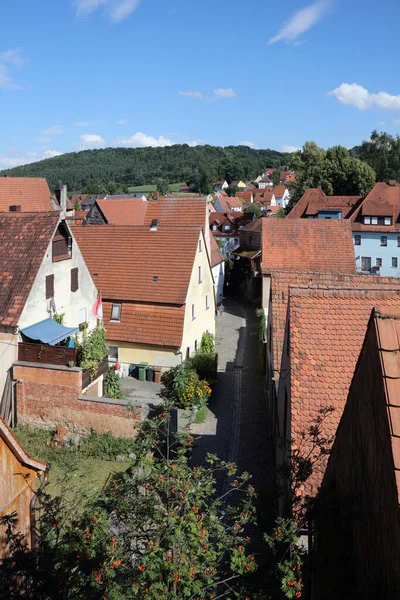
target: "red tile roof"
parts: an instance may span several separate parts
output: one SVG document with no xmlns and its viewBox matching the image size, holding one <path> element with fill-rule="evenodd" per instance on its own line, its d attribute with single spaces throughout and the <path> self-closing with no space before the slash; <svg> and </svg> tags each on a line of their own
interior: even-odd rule
<svg viewBox="0 0 400 600">
<path fill-rule="evenodd" d="M 156 304 L 149 304 L 126 302 L 122 303 L 120 322 L 111 321 L 112 302 L 104 301 L 103 306 L 104 323 L 107 331 L 107 339 L 111 341 L 121 341 L 161 346 L 180 347 L 182 342 L 185 311 L 185 305 L 176 306 Z"/>
<path fill-rule="evenodd" d="M 243 205 L 241 201 L 238 197 L 231 197 L 227 196 L 229 197 L 221 197 L 219 200 L 220 205 L 222 206 L 223 212 L 231 212 L 232 208 L 241 208 L 242 210 Z"/>
<path fill-rule="evenodd" d="M 350 221 L 340 220 L 300 219 L 264 219 L 263 223 L 262 238 L 262 264 L 263 274 L 274 270 L 287 271 L 301 271 L 339 273 L 356 273 L 356 267 Z"/>
<path fill-rule="evenodd" d="M 48 212 L 0 213 L 0 246 L 1 250 L 0 271 L 0 325 L 16 327 L 39 269 L 42 263 L 47 248 L 58 224 L 60 213 L 55 211 Z"/>
<path fill-rule="evenodd" d="M 10 205 L 21 205 L 21 211 L 28 212 L 49 211 L 54 209 L 54 204 L 51 199 L 51 193 L 45 178 L 11 177 L 7 176 L 5 177 L 0 177 L 0 211 L 9 211 Z"/>
<path fill-rule="evenodd" d="M 362 196 L 329 196 L 325 195 L 321 188 L 311 188 L 306 191 L 301 198 L 288 214 L 288 218 L 299 218 L 317 215 L 318 211 L 323 210 L 341 210 L 343 219 L 349 218 L 356 210 L 360 205 L 362 201 Z"/>
<path fill-rule="evenodd" d="M 400 286 L 396 289 L 385 288 L 380 290 L 362 289 L 322 289 L 290 289 L 290 344 L 291 384 L 291 437 L 298 443 L 306 427 L 316 422 L 320 409 L 331 406 L 335 409 L 324 422 L 322 428 L 322 435 L 329 438 L 334 437 L 345 405 L 350 385 L 365 336 L 372 308 L 378 304 L 384 308 L 400 310 Z M 314 471 L 307 485 L 307 493 L 314 494 L 321 483 L 326 465 L 324 460 Z"/>
<path fill-rule="evenodd" d="M 376 331 L 385 390 L 386 395 L 388 420 L 392 447 L 393 458 L 399 505 L 400 503 L 400 359 L 400 309 L 392 307 L 390 311 L 380 306 L 376 308 L 374 320 L 374 324 Z"/>
<path fill-rule="evenodd" d="M 215 231 L 211 230 L 211 232 L 218 236 L 224 235 L 231 236 L 237 235 L 237 231 L 241 228 L 245 226 L 253 220 L 253 215 L 249 213 L 231 212 L 213 212 L 209 214 L 209 222 L 210 228 L 213 223 L 217 223 L 221 230 Z M 224 225 L 225 221 L 229 221 L 231 223 L 232 227 L 231 231 L 225 232 L 222 227 Z"/>
<path fill-rule="evenodd" d="M 276 198 L 280 198 L 284 196 L 286 189 L 287 189 L 285 185 L 277 185 L 273 187 L 273 193 Z"/>
<path fill-rule="evenodd" d="M 223 262 L 224 262 L 225 259 L 222 253 L 214 236 L 210 236 L 210 245 L 211 255 L 210 257 L 211 267 L 213 267 Z"/>
<path fill-rule="evenodd" d="M 168 197 L 160 197 L 156 200 L 150 199 L 144 224 L 149 227 L 153 220 L 157 218 L 159 227 L 170 226 L 184 227 L 189 226 L 199 226 L 205 228 L 207 221 L 207 197 L 192 196 L 190 197 L 183 196 L 174 198 Z"/>
<path fill-rule="evenodd" d="M 91 227 L 72 227 L 73 231 L 96 287 L 101 291 L 105 300 L 174 304 L 183 305 L 186 300 L 187 291 L 200 234 L 200 227 L 160 227 L 158 231 L 151 231 L 145 226 L 120 226 L 100 225 Z"/>
<path fill-rule="evenodd" d="M 140 198 L 125 198 L 123 199 L 107 199 L 97 200 L 97 203 L 106 219 L 108 223 L 118 225 L 144 225 L 149 202 L 144 201 Z"/>
<path fill-rule="evenodd" d="M 353 231 L 400 232 L 400 186 L 396 181 L 394 186 L 384 182 L 379 182 L 374 187 L 361 204 L 357 211 L 351 217 L 353 224 Z M 364 225 L 363 220 L 364 216 L 388 216 L 392 217 L 392 226 L 388 226 L 382 225 L 378 226 Z"/>
</svg>

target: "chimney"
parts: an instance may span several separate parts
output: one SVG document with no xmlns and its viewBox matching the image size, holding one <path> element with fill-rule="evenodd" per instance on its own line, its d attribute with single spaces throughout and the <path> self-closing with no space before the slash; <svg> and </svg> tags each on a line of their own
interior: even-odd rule
<svg viewBox="0 0 400 600">
<path fill-rule="evenodd" d="M 158 227 L 158 220 L 156 219 L 152 219 L 150 227 L 150 231 L 157 231 Z"/>
<path fill-rule="evenodd" d="M 61 191 L 60 194 L 60 206 L 62 211 L 66 212 L 67 208 L 67 185 L 62 185 Z"/>
<path fill-rule="evenodd" d="M 9 208 L 9 212 L 21 212 L 21 205 L 10 205 Z"/>
</svg>

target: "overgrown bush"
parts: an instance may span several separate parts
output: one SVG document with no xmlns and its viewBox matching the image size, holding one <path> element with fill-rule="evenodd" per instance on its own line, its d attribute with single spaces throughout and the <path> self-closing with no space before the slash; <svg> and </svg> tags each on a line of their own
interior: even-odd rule
<svg viewBox="0 0 400 600">
<path fill-rule="evenodd" d="M 200 353 L 204 354 L 209 354 L 214 352 L 215 350 L 215 337 L 212 333 L 208 332 L 204 332 L 201 339 L 200 346 Z"/>
<path fill-rule="evenodd" d="M 184 364 L 174 367 L 162 375 L 161 381 L 164 386 L 163 395 L 170 401 L 176 405 L 181 406 L 186 409 L 200 406 L 206 404 L 211 394 L 211 389 L 207 380 L 200 380 L 195 370 Z"/>
<path fill-rule="evenodd" d="M 114 368 L 110 368 L 105 376 L 104 385 L 104 395 L 108 398 L 121 399 L 125 398 L 120 379 Z"/>
<path fill-rule="evenodd" d="M 95 376 L 100 363 L 108 353 L 108 347 L 106 343 L 106 331 L 104 327 L 98 326 L 87 335 L 86 328 L 83 332 L 83 339 L 81 344 L 76 335 L 75 340 L 75 344 L 77 348 L 77 364 L 84 370 L 90 370 L 92 375 Z"/>
</svg>

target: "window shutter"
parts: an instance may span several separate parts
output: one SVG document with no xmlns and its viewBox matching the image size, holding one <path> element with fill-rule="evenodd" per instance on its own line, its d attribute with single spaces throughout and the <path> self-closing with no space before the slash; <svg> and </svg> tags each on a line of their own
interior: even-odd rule
<svg viewBox="0 0 400 600">
<path fill-rule="evenodd" d="M 75 268 L 71 269 L 71 290 L 72 292 L 76 292 L 79 288 L 79 281 L 78 276 L 79 270 L 78 268 Z"/>
<path fill-rule="evenodd" d="M 49 299 L 54 297 L 54 275 L 50 275 L 46 276 L 46 299 Z"/>
</svg>

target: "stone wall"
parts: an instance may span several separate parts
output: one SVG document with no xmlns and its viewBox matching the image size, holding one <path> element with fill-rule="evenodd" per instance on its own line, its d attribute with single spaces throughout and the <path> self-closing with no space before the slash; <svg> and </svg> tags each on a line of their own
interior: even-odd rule
<svg viewBox="0 0 400 600">
<path fill-rule="evenodd" d="M 400 514 L 384 387 L 375 329 L 371 322 L 363 347 L 326 471 L 319 498 L 316 525 L 316 539 L 314 573 L 314 598 L 324 600 L 350 599 L 383 600 L 400 597 Z"/>
<path fill-rule="evenodd" d="M 13 368 L 13 378 L 17 381 L 15 390 L 17 410 L 17 422 L 38 426 L 52 428 L 60 425 L 82 433 L 89 433 L 91 429 L 101 432 L 109 431 L 117 437 L 132 437 L 135 432 L 134 425 L 141 420 L 141 407 L 136 407 L 130 411 L 127 400 L 116 400 L 112 399 L 81 396 L 81 369 L 34 365 L 27 363 L 16 363 Z"/>
</svg>

